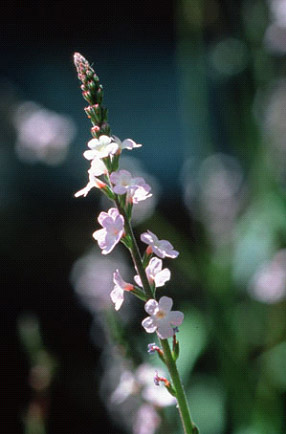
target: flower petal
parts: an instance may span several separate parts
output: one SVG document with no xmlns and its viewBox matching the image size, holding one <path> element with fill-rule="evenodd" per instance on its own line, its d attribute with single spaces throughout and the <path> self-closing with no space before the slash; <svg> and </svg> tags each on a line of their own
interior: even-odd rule
<svg viewBox="0 0 286 434">
<path fill-rule="evenodd" d="M 96 231 L 92 234 L 92 235 L 94 239 L 98 242 L 98 244 L 101 249 L 105 249 L 106 245 L 106 240 L 105 242 L 106 234 L 106 230 L 104 229 L 100 229 Z"/>
<path fill-rule="evenodd" d="M 93 183 L 89 182 L 84 188 L 74 194 L 75 197 L 83 196 L 86 197 L 86 196 L 90 190 L 94 187 Z"/>
<path fill-rule="evenodd" d="M 114 248 L 116 244 L 120 241 L 121 235 L 114 236 L 114 235 L 107 232 L 105 238 L 105 246 L 103 251 L 102 252 L 103 255 L 109 254 Z"/>
<path fill-rule="evenodd" d="M 134 285 L 131 284 L 124 281 L 120 274 L 119 270 L 117 268 L 116 270 L 113 274 L 113 282 L 114 282 L 116 286 L 118 286 L 123 290 L 127 291 L 131 291 L 134 289 Z"/>
<path fill-rule="evenodd" d="M 172 245 L 169 241 L 165 240 L 162 240 L 158 241 L 157 245 L 154 245 L 154 252 L 156 247 L 163 257 L 165 257 L 176 258 L 179 254 L 179 252 L 174 250 Z M 162 257 L 161 255 L 160 257 Z"/>
<path fill-rule="evenodd" d="M 91 163 L 91 166 L 88 172 L 92 175 L 95 176 L 100 176 L 104 174 L 108 173 L 107 169 L 103 161 L 97 157 L 93 159 Z"/>
<path fill-rule="evenodd" d="M 100 144 L 104 145 L 108 145 L 110 142 L 111 144 L 112 138 L 106 135 L 101 135 L 99 138 L 99 140 Z"/>
<path fill-rule="evenodd" d="M 174 331 L 172 327 L 168 323 L 164 322 L 164 323 L 159 325 L 157 329 L 157 333 L 160 338 L 162 339 L 166 339 L 171 337 L 174 335 Z"/>
<path fill-rule="evenodd" d="M 134 280 L 138 286 L 142 287 L 143 286 L 142 283 L 141 279 L 139 275 L 135 275 L 134 278 Z"/>
<path fill-rule="evenodd" d="M 136 142 L 131 139 L 125 139 L 121 144 L 121 149 L 125 149 L 132 150 L 134 148 L 140 147 L 142 146 L 141 144 L 137 144 Z"/>
<path fill-rule="evenodd" d="M 148 233 L 149 231 L 148 232 L 142 233 L 140 237 L 141 241 L 145 243 L 150 245 L 153 244 L 153 237 Z"/>
<path fill-rule="evenodd" d="M 168 317 L 169 323 L 173 325 L 178 326 L 182 324 L 184 318 L 184 314 L 182 312 L 178 311 L 173 311 L 169 313 Z"/>
<path fill-rule="evenodd" d="M 144 307 L 146 312 L 150 315 L 155 315 L 158 310 L 158 302 L 154 299 L 149 299 L 145 304 L 145 306 Z"/>
<path fill-rule="evenodd" d="M 83 153 L 84 158 L 88 159 L 86 160 L 91 160 L 96 157 L 96 152 L 93 150 L 88 150 Z"/>
<path fill-rule="evenodd" d="M 116 208 L 110 208 L 108 212 L 109 216 L 113 218 L 114 221 L 119 215 L 123 218 L 119 213 L 118 209 Z"/>
<path fill-rule="evenodd" d="M 164 269 L 158 273 L 156 275 L 154 279 L 155 285 L 156 287 L 160 287 L 164 286 L 166 282 L 170 280 L 171 276 L 171 273 L 169 269 L 167 268 Z"/>
<path fill-rule="evenodd" d="M 167 313 L 170 312 L 173 304 L 173 302 L 172 298 L 165 296 L 164 296 L 160 298 L 158 306 L 159 306 L 159 309 Z"/>
<path fill-rule="evenodd" d="M 159 273 L 162 269 L 162 264 L 163 266 L 162 260 L 156 257 L 155 257 L 151 259 L 146 269 L 147 274 L 149 274 L 154 278 L 158 272 Z"/>
<path fill-rule="evenodd" d="M 103 226 L 104 226 L 107 219 L 111 220 L 110 219 L 110 218 L 109 214 L 103 211 L 101 211 L 97 219 L 99 223 Z"/>
<path fill-rule="evenodd" d="M 147 317 L 141 323 L 147 333 L 152 333 L 156 331 L 157 327 L 157 325 L 155 321 L 151 317 Z"/>
<path fill-rule="evenodd" d="M 116 285 L 122 288 L 123 288 L 125 283 L 120 274 L 119 270 L 117 268 L 116 270 L 113 274 L 113 281 L 115 284 Z"/>
<path fill-rule="evenodd" d="M 124 290 L 119 287 L 120 286 L 115 285 L 114 289 L 111 291 L 110 296 L 112 301 L 115 305 L 115 310 L 118 311 L 122 305 L 124 300 Z"/>
</svg>

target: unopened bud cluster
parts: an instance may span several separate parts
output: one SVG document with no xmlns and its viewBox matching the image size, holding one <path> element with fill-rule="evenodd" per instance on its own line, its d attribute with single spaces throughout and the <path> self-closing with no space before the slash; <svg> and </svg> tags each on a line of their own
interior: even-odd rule
<svg viewBox="0 0 286 434">
<path fill-rule="evenodd" d="M 96 139 L 102 135 L 110 136 L 110 127 L 107 121 L 107 109 L 102 106 L 103 94 L 103 88 L 99 81 L 99 78 L 87 60 L 79 53 L 74 53 L 74 63 L 77 71 L 78 77 L 82 84 L 81 85 L 82 95 L 89 105 L 85 109 L 86 114 L 91 121 L 93 126 L 91 129 L 91 133 Z"/>
</svg>

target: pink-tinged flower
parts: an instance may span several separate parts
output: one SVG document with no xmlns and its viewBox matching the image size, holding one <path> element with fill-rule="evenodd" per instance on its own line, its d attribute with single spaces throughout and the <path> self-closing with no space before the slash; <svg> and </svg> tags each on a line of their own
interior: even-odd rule
<svg viewBox="0 0 286 434">
<path fill-rule="evenodd" d="M 155 257 L 150 260 L 150 261 L 145 271 L 149 282 L 152 284 L 154 283 L 155 287 L 159 287 L 164 286 L 165 283 L 170 280 L 171 274 L 170 270 L 167 268 L 162 269 L 163 264 L 162 260 L 156 257 Z M 135 275 L 134 279 L 137 284 L 142 287 L 142 283 L 140 278 L 139 275 Z"/>
<path fill-rule="evenodd" d="M 126 170 L 119 170 L 111 174 L 110 179 L 113 185 L 114 185 L 113 190 L 115 193 L 120 195 L 127 194 L 128 200 L 130 200 L 135 204 L 146 199 L 152 195 L 150 192 L 151 188 L 145 181 L 142 177 L 138 177 L 132 178 L 131 173 Z"/>
<path fill-rule="evenodd" d="M 122 143 L 121 141 L 118 137 L 114 136 L 113 135 L 114 141 L 118 144 L 118 148 L 121 150 L 125 149 L 130 150 L 143 146 L 141 144 L 137 144 L 136 142 L 131 139 L 125 139 Z"/>
<path fill-rule="evenodd" d="M 93 237 L 97 240 L 99 246 L 102 250 L 102 254 L 106 255 L 112 251 L 115 246 L 120 240 L 124 232 L 124 220 L 123 216 L 119 214 L 118 208 L 112 208 L 107 212 L 109 213 L 103 212 L 99 213 L 98 221 L 103 227 L 103 229 L 98 230 L 93 233 Z"/>
<path fill-rule="evenodd" d="M 151 251 L 161 258 L 169 257 L 172 258 L 176 258 L 179 254 L 179 252 L 175 250 L 170 242 L 166 240 L 159 240 L 157 236 L 149 230 L 148 229 L 146 233 L 141 234 L 141 241 L 149 245 Z"/>
<path fill-rule="evenodd" d="M 114 288 L 110 294 L 111 299 L 112 301 L 115 305 L 115 309 L 117 312 L 120 308 L 124 300 L 124 291 L 131 291 L 135 288 L 132 284 L 125 282 L 122 278 L 118 269 L 116 269 L 116 270 L 113 274 L 113 281 L 115 285 Z"/>
<path fill-rule="evenodd" d="M 161 408 L 172 405 L 176 403 L 176 399 L 169 394 L 165 387 L 155 388 L 153 379 L 154 371 L 154 366 L 147 364 L 141 364 L 134 373 L 125 369 L 119 376 L 119 383 L 111 396 L 111 403 L 116 404 L 121 404 L 133 395 L 141 395 L 143 399 L 152 405 Z M 163 376 L 167 374 L 163 371 L 159 371 Z M 146 433 L 151 434 L 147 429 Z"/>
<path fill-rule="evenodd" d="M 100 189 L 105 187 L 107 185 L 96 177 L 109 173 L 108 172 L 107 169 L 103 162 L 103 161 L 96 157 L 94 160 L 92 160 L 90 169 L 88 171 L 89 177 L 89 181 L 87 185 L 81 190 L 76 193 L 75 192 L 75 197 L 83 196 L 85 197 L 92 188 L 95 187 Z"/>
<path fill-rule="evenodd" d="M 142 321 L 142 325 L 147 333 L 152 333 L 157 331 L 158 336 L 162 339 L 166 339 L 173 336 L 174 332 L 173 327 L 181 325 L 183 321 L 184 317 L 183 313 L 179 311 L 171 311 L 173 301 L 170 297 L 162 296 L 158 302 L 154 299 L 148 300 L 145 305 L 145 310 L 150 316 L 146 318 Z"/>
<path fill-rule="evenodd" d="M 110 179 L 113 185 L 114 183 L 113 191 L 117 194 L 121 195 L 127 193 L 131 187 L 132 186 L 134 185 L 131 173 L 125 170 L 120 170 L 112 173 L 111 172 Z"/>
<path fill-rule="evenodd" d="M 118 145 L 117 143 L 113 141 L 112 137 L 107 136 L 105 135 L 101 135 L 98 139 L 96 138 L 91 139 L 88 143 L 88 147 L 91 149 L 84 152 L 84 157 L 89 160 L 92 160 L 97 157 L 98 158 L 104 158 L 116 153 L 118 149 Z"/>
<path fill-rule="evenodd" d="M 143 201 L 152 196 L 151 192 L 150 194 L 149 192 L 151 188 L 148 184 L 146 184 L 143 178 L 137 178 L 137 184 L 136 186 L 131 188 L 129 193 L 127 197 L 133 204 L 137 204 L 142 201 Z M 138 180 L 140 179 L 141 181 Z"/>
<path fill-rule="evenodd" d="M 159 415 L 154 408 L 153 405 L 147 404 L 146 403 L 141 405 L 135 417 L 135 420 L 133 424 L 133 433 L 136 434 L 155 434 L 155 433 L 160 425 L 161 419 Z"/>
<path fill-rule="evenodd" d="M 249 289 L 250 294 L 257 300 L 261 302 L 270 304 L 277 303 L 281 301 L 286 299 L 286 249 L 281 249 L 283 250 L 278 251 L 270 262 L 261 265 L 257 270 L 250 282 Z"/>
</svg>

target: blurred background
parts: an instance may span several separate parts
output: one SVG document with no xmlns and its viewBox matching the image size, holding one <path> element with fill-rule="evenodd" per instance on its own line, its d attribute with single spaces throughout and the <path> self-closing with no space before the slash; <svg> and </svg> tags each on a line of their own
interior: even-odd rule
<svg viewBox="0 0 286 434">
<path fill-rule="evenodd" d="M 286 396 L 286 230 L 285 210 L 286 152 L 286 0 L 194 0 L 93 3 L 43 0 L 39 2 L 2 1 L 0 8 L 0 68 L 0 190 L 2 282 L 0 310 L 3 326 L 1 433 L 6 434 L 125 434 L 180 434 L 175 406 L 166 391 L 153 385 L 154 366 L 163 374 L 162 363 L 147 352 L 147 346 L 155 337 L 143 332 L 139 321 L 145 316 L 141 304 L 129 297 L 120 312 L 115 313 L 109 297 L 112 286 L 112 272 L 118 267 L 126 281 L 134 276 L 130 261 L 124 250 L 118 247 L 107 257 L 102 256 L 91 235 L 97 228 L 96 216 L 109 205 L 93 190 L 86 199 L 75 199 L 73 194 L 87 184 L 88 162 L 81 156 L 91 135 L 72 58 L 73 52 L 78 51 L 90 60 L 104 87 L 112 132 L 122 139 L 129 137 L 145 146 L 122 157 L 122 166 L 144 176 L 153 189 L 153 195 L 133 216 L 137 236 L 148 228 L 162 239 L 168 239 L 180 253 L 178 259 L 163 262 L 172 271 L 172 280 L 164 289 L 164 294 L 174 297 L 176 308 L 185 311 L 185 320 L 178 336 L 182 350 L 178 363 L 186 388 L 193 417 L 203 434 L 282 434 L 286 432 L 285 408 Z"/>
</svg>

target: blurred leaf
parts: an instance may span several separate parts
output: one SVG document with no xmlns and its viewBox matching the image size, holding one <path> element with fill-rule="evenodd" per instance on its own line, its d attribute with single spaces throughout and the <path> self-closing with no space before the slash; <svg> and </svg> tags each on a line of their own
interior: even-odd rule
<svg viewBox="0 0 286 434">
<path fill-rule="evenodd" d="M 269 260 L 279 246 L 277 245 L 278 237 L 281 231 L 285 231 L 285 207 L 280 197 L 273 193 L 267 193 L 255 201 L 251 206 L 248 211 L 241 219 L 237 226 L 235 246 L 234 256 L 233 260 L 234 264 L 234 277 L 239 283 L 246 284 L 250 278 L 254 273 L 259 265 Z"/>
<path fill-rule="evenodd" d="M 282 342 L 281 344 L 277 345 L 273 348 L 265 353 L 262 357 L 262 362 L 265 370 L 269 377 L 268 380 L 278 388 L 282 390 L 286 390 L 286 371 L 285 367 L 286 355 L 286 342 Z"/>
<path fill-rule="evenodd" d="M 199 427 L 201 433 L 206 434 L 220 434 L 224 432 L 226 420 L 225 403 L 225 396 L 221 387 L 215 378 L 207 377 L 200 380 L 188 390 L 188 396 L 193 419 Z"/>
<path fill-rule="evenodd" d="M 242 427 L 244 428 L 240 428 L 233 433 L 234 434 L 262 434 L 254 427 Z"/>
<path fill-rule="evenodd" d="M 178 368 L 181 375 L 183 379 L 190 375 L 196 361 L 203 351 L 206 346 L 207 342 L 207 330 L 206 323 L 202 314 L 198 310 L 192 309 L 184 309 L 185 318 L 179 333 L 177 337 L 180 345 L 180 356 L 177 362 Z"/>
</svg>

